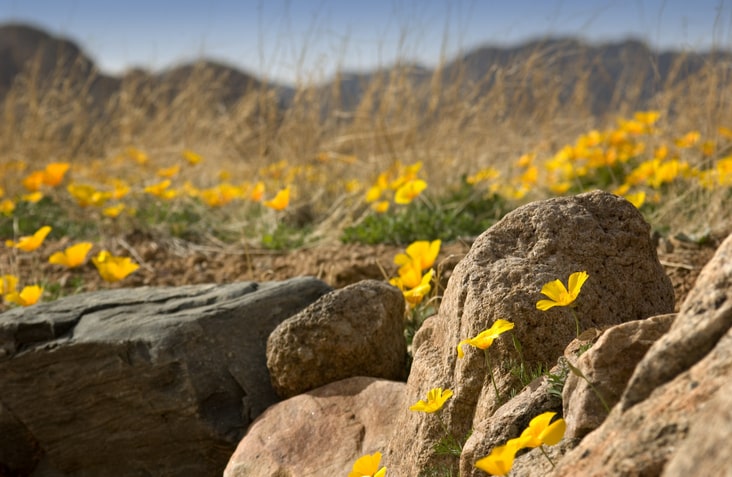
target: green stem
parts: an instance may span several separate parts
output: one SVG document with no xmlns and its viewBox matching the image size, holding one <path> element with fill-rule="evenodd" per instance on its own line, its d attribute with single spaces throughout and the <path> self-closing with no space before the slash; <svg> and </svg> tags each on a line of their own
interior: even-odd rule
<svg viewBox="0 0 732 477">
<path fill-rule="evenodd" d="M 543 444 L 539 446 L 540 449 L 543 454 L 550 463 L 553 470 L 555 467 L 555 465 L 551 458 L 549 456 L 544 448 L 544 446 Z"/>
<path fill-rule="evenodd" d="M 455 455 L 460 456 L 462 453 L 463 448 L 461 442 L 452 435 L 443 421 L 439 415 L 437 415 L 438 422 L 439 422 L 445 434 L 445 438 L 452 444 L 456 446 L 458 451 Z"/>
<path fill-rule="evenodd" d="M 487 347 L 484 351 L 486 365 L 488 369 L 493 387 L 495 392 L 497 405 L 500 401 L 500 397 L 495 378 L 492 369 L 491 361 L 488 352 Z"/>
<path fill-rule="evenodd" d="M 568 360 L 565 360 L 571 372 L 587 382 L 590 388 L 600 401 L 607 413 L 610 414 L 610 408 L 604 398 L 588 378 L 584 374 L 579 368 L 575 366 Z"/>
<path fill-rule="evenodd" d="M 578 338 L 580 334 L 580 326 L 578 317 L 576 312 L 574 308 L 570 308 L 574 318 L 576 326 L 576 337 Z"/>
</svg>

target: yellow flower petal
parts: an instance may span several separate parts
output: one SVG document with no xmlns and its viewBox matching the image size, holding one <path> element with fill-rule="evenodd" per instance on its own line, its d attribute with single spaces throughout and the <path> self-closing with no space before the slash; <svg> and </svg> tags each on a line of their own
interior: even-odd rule
<svg viewBox="0 0 732 477">
<path fill-rule="evenodd" d="M 512 467 L 517 451 L 521 448 L 519 439 L 511 439 L 504 445 L 493 448 L 489 455 L 477 461 L 474 466 L 492 475 L 505 475 L 509 473 Z"/>
<path fill-rule="evenodd" d="M 57 252 L 53 254 L 49 258 L 48 262 L 52 264 L 56 264 L 71 268 L 77 267 L 84 263 L 87 255 L 93 246 L 93 244 L 89 242 L 82 242 L 68 247 L 63 251 Z"/>
<path fill-rule="evenodd" d="M 461 347 L 465 344 L 484 350 L 490 347 L 495 339 L 499 337 L 502 334 L 514 328 L 514 323 L 508 321 L 503 319 L 497 319 L 490 328 L 485 330 L 474 337 L 469 339 L 463 340 L 458 344 L 458 357 L 462 358 L 464 354 Z"/>
<path fill-rule="evenodd" d="M 432 388 L 427 395 L 427 400 L 420 400 L 409 408 L 410 410 L 420 412 L 433 413 L 441 409 L 446 401 L 453 396 L 453 391 L 448 389 L 444 390 L 441 388 Z"/>
</svg>

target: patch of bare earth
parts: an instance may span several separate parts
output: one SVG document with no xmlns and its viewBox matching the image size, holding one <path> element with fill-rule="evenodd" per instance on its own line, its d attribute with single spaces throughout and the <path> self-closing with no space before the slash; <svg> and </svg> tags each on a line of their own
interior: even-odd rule
<svg viewBox="0 0 732 477">
<path fill-rule="evenodd" d="M 316 276 L 337 289 L 368 278 L 385 280 L 396 275 L 396 267 L 393 262 L 394 255 L 403 251 L 403 247 L 384 245 L 334 244 L 322 245 L 285 252 L 249 248 L 242 246 L 210 247 L 173 240 L 159 241 L 137 233 L 111 240 L 104 244 L 112 253 L 132 257 L 141 267 L 124 280 L 116 283 L 105 283 L 99 276 L 91 261 L 76 269 L 70 270 L 46 263 L 40 255 L 19 253 L 3 248 L 0 258 L 4 264 L 12 263 L 17 270 L 33 270 L 34 278 L 48 284 L 61 284 L 62 295 L 111 288 L 148 286 L 175 286 L 187 284 L 282 280 L 300 276 Z M 723 236 L 701 244 L 675 239 L 663 239 L 659 241 L 658 256 L 674 285 L 677 309 L 693 285 L 700 271 L 713 255 Z M 469 241 L 443 244 L 437 263 L 437 270 L 443 289 L 454 267 L 470 248 Z M 44 244 L 44 257 L 70 244 L 65 241 Z"/>
</svg>

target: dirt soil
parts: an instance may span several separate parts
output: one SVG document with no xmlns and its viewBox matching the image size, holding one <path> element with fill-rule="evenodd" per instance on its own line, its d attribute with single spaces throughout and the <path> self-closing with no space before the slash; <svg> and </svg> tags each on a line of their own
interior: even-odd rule
<svg viewBox="0 0 732 477">
<path fill-rule="evenodd" d="M 404 251 L 402 247 L 383 245 L 331 244 L 285 252 L 247 248 L 243 246 L 211 247 L 192 244 L 177 240 L 160 241 L 141 234 L 131 234 L 111 240 L 104 244 L 112 253 L 131 257 L 142 266 L 134 273 L 120 282 L 108 283 L 103 281 L 90 261 L 77 269 L 69 270 L 46 263 L 42 258 L 69 245 L 66 241 L 44 243 L 42 255 L 21 254 L 3 247 L 0 253 L 0 263 L 18 270 L 33 270 L 36 278 L 50 284 L 59 283 L 63 294 L 68 294 L 110 288 L 149 286 L 175 286 L 187 284 L 282 280 L 300 276 L 316 276 L 337 289 L 367 278 L 383 280 L 396 275 L 396 267 L 393 263 L 394 255 Z M 707 263 L 724 237 L 720 236 L 700 244 L 677 238 L 659 239 L 658 257 L 674 285 L 677 309 L 694 283 L 702 267 Z M 469 251 L 470 241 L 462 241 L 443 245 L 437 261 L 437 271 L 443 289 L 456 263 Z M 91 253 L 97 253 L 99 248 L 95 247 Z"/>
</svg>

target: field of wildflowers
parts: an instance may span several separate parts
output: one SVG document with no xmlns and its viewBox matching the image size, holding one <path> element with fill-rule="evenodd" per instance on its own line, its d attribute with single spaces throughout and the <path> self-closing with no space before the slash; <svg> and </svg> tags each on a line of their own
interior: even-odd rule
<svg viewBox="0 0 732 477">
<path fill-rule="evenodd" d="M 361 104 L 345 116 L 337 107 L 324 114 L 320 97 L 307 85 L 300 87 L 288 109 L 282 111 L 273 92 L 265 86 L 241 98 L 234 106 L 225 109 L 209 95 L 217 88 L 216 79 L 196 70 L 174 99 L 161 109 L 158 99 L 166 93 L 131 83 L 108 103 L 101 116 L 88 110 L 84 79 L 74 82 L 60 76 L 43 83 L 31 69 L 3 98 L 4 123 L 0 135 L 0 233 L 5 245 L 0 258 L 0 291 L 5 307 L 29 305 L 86 289 L 80 271 L 93 269 L 103 283 L 121 285 L 142 266 L 133 254 L 112 253 L 107 245 L 113 238 L 141 231 L 164 247 L 172 239 L 213 247 L 279 251 L 339 243 L 392 244 L 406 248 L 395 257 L 396 277 L 383 277 L 405 294 L 405 334 L 408 339 L 439 304 L 439 271 L 434 264 L 442 243 L 479 234 L 513 208 L 529 201 L 601 188 L 624 197 L 640 210 L 658 233 L 684 232 L 702 241 L 708 231 L 728 227 L 732 206 L 732 115 L 726 69 L 712 64 L 679 88 L 660 91 L 653 105 L 616 104 L 616 112 L 599 117 L 588 113 L 589 108 L 562 105 L 553 86 L 534 91 L 535 107 L 514 112 L 499 108 L 511 88 L 504 83 L 474 84 L 474 92 L 444 84 L 438 74 L 424 91 L 411 84 L 400 68 L 366 86 Z M 522 435 L 475 464 L 493 475 L 506 473 L 519 449 L 554 444 L 562 437 L 562 420 L 539 415 Z M 549 298 L 536 306 L 566 306 L 576 299 L 586 275 L 570 277 L 567 290 L 560 280 L 540 290 Z M 490 370 L 489 346 L 513 325 L 497 321 L 497 327 L 456 344 L 460 356 L 465 345 L 483 349 Z M 437 413 L 453 392 L 437 388 L 411 408 L 416 412 Z M 385 475 L 378 452 L 356 461 L 352 475 Z M 64 283 L 55 283 L 42 273 L 50 266 L 65 270 Z M 443 447 L 453 454 L 461 441 L 449 435 Z"/>
</svg>

